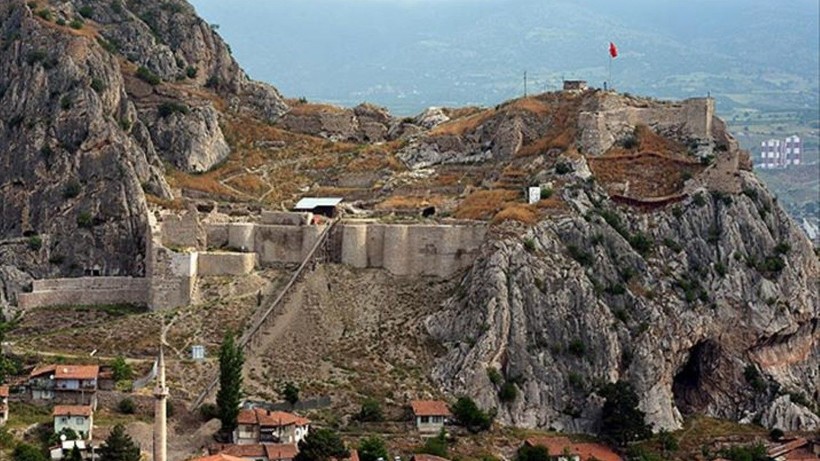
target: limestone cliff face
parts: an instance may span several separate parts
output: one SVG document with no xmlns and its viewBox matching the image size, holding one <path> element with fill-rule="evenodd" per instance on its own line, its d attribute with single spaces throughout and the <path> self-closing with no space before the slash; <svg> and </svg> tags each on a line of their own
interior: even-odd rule
<svg viewBox="0 0 820 461">
<path fill-rule="evenodd" d="M 820 271 L 810 244 L 752 172 L 740 171 L 733 177 L 744 192 L 733 194 L 697 189 L 678 204 L 647 212 L 615 205 L 602 187 L 575 174 L 570 187 L 562 189 L 562 198 L 569 206 L 569 212 L 547 219 L 517 237 L 501 238 L 489 245 L 440 312 L 426 319 L 427 330 L 448 348 L 432 374 L 449 392 L 477 396 L 481 405 L 498 408 L 500 420 L 514 425 L 578 431 L 595 431 L 602 402 L 595 393 L 596 385 L 621 379 L 631 382 L 641 396 L 641 406 L 655 430 L 679 428 L 684 414 L 695 412 L 734 420 L 759 421 L 773 428 L 810 430 L 820 428 L 820 418 L 805 405 L 817 407 L 820 390 L 820 332 L 817 284 Z M 495 368 L 520 391 L 514 402 L 501 402 L 498 396 L 499 385 L 491 383 L 487 369 Z"/>
<path fill-rule="evenodd" d="M 188 172 L 206 171 L 226 158 L 230 150 L 218 123 L 223 111 L 241 112 L 272 121 L 288 109 L 277 91 L 270 86 L 250 81 L 230 55 L 226 44 L 183 1 L 37 1 L 10 0 L 0 4 L 0 259 L 4 265 L 15 266 L 36 277 L 78 275 L 93 269 L 109 275 L 143 275 L 147 214 L 144 190 L 165 198 L 171 195 L 164 178 L 164 161 Z"/>
</svg>

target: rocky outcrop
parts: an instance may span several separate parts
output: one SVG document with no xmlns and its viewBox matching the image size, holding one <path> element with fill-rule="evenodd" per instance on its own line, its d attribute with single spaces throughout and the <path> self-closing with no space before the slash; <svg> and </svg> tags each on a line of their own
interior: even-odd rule
<svg viewBox="0 0 820 461">
<path fill-rule="evenodd" d="M 502 421 L 520 426 L 554 428 L 566 431 L 595 431 L 601 403 L 595 392 L 599 385 L 618 380 L 630 381 L 641 397 L 640 405 L 656 430 L 680 428 L 683 415 L 697 413 L 735 420 L 754 420 L 786 430 L 816 428 L 816 416 L 807 408 L 783 397 L 789 393 L 802 395 L 816 410 L 820 386 L 820 309 L 816 285 L 820 270 L 810 244 L 752 173 L 738 172 L 744 193 L 732 195 L 699 189 L 683 202 L 646 214 L 615 206 L 594 182 L 577 180 L 561 194 L 572 211 L 543 221 L 520 236 L 489 243 L 455 295 L 426 324 L 429 332 L 447 348 L 432 374 L 450 393 L 474 395 L 483 406 L 497 408 Z M 490 381 L 487 369 L 494 368 L 519 389 L 518 399 L 503 403 L 498 396 L 499 385 Z"/>
<path fill-rule="evenodd" d="M 386 109 L 369 104 L 362 104 L 351 109 L 328 105 L 302 103 L 294 106 L 291 111 L 282 118 L 281 123 L 288 130 L 309 135 L 322 137 L 335 141 L 345 141 L 361 143 L 368 142 L 381 142 L 386 140 L 394 122 Z"/>
<path fill-rule="evenodd" d="M 195 15 L 192 7 L 183 1 L 143 2 L 90 2 L 81 0 L 35 5 L 19 0 L 10 0 L 0 6 L 0 243 L 0 260 L 38 278 L 80 275 L 89 271 L 106 275 L 143 275 L 148 222 L 144 191 L 168 199 L 172 193 L 164 178 L 166 162 L 188 172 L 203 172 L 224 160 L 230 151 L 220 128 L 221 109 L 273 121 L 288 109 L 275 88 L 249 80 L 213 29 Z"/>
</svg>

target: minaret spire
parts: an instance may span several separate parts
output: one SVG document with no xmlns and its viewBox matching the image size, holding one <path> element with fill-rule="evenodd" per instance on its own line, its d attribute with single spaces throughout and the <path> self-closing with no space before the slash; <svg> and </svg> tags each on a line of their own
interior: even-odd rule
<svg viewBox="0 0 820 461">
<path fill-rule="evenodd" d="M 155 403 L 154 428 L 153 441 L 153 457 L 154 461 L 167 461 L 167 424 L 166 420 L 167 400 L 169 393 L 165 380 L 165 370 L 164 351 L 166 327 L 163 320 L 157 368 L 157 385 L 154 391 Z"/>
</svg>

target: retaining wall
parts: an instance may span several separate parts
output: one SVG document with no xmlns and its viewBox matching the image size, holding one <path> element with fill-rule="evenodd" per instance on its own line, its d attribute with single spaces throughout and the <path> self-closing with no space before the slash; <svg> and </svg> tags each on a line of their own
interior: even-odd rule
<svg viewBox="0 0 820 461">
<path fill-rule="evenodd" d="M 47 306 L 68 305 L 130 304 L 143 305 L 148 305 L 148 289 L 149 281 L 145 278 L 119 277 L 82 277 L 78 278 L 49 279 L 37 280 L 33 282 L 33 291 L 29 293 L 22 293 L 18 295 L 18 305 L 24 309 L 28 309 Z"/>
<path fill-rule="evenodd" d="M 218 276 L 233 275 L 233 276 L 250 274 L 256 266 L 257 256 L 255 253 L 216 252 L 198 252 L 198 270 L 197 272 L 199 276 Z"/>
</svg>

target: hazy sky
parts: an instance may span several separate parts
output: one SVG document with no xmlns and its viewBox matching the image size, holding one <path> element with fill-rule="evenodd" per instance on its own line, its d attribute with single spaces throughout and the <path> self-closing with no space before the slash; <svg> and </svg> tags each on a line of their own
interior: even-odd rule
<svg viewBox="0 0 820 461">
<path fill-rule="evenodd" d="M 528 70 L 530 91 L 558 88 L 562 77 L 586 79 L 599 86 L 608 78 L 607 42 L 616 41 L 622 53 L 614 63 L 612 77 L 618 89 L 660 97 L 684 97 L 712 92 L 725 99 L 723 106 L 747 102 L 737 93 L 782 91 L 794 106 L 807 98 L 795 94 L 817 95 L 820 46 L 818 0 L 630 0 L 191 0 L 201 15 L 209 22 L 219 24 L 219 32 L 232 47 L 235 56 L 252 77 L 272 83 L 287 95 L 350 105 L 365 100 L 388 106 L 399 113 L 413 113 L 429 105 L 495 104 L 523 92 L 523 73 Z M 784 14 L 783 5 L 789 4 L 789 14 Z M 819 98 L 810 96 L 809 105 Z"/>
</svg>

